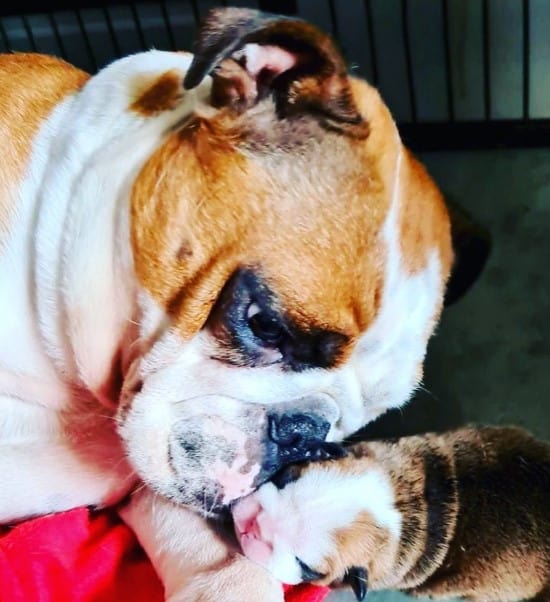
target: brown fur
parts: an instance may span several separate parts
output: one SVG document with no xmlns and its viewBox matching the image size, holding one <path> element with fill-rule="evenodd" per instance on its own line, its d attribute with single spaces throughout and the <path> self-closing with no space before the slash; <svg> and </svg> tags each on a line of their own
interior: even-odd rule
<svg viewBox="0 0 550 602">
<path fill-rule="evenodd" d="M 135 112 L 144 117 L 149 117 L 154 116 L 164 111 L 175 109 L 182 97 L 183 93 L 182 84 L 184 74 L 174 69 L 164 73 L 152 82 L 148 81 L 140 82 L 139 89 L 136 94 L 136 99 L 130 106 L 130 110 Z"/>
<path fill-rule="evenodd" d="M 425 168 L 410 152 L 406 150 L 406 160 L 403 167 L 403 173 L 401 182 L 402 192 L 406 197 L 406 202 L 402 205 L 400 215 L 400 237 L 402 254 L 407 268 L 412 274 L 423 268 L 426 263 L 427 250 L 438 249 L 444 270 L 449 270 L 452 262 L 452 251 L 449 238 L 447 211 L 441 194 L 429 176 Z M 422 219 L 419 224 L 417 219 L 420 214 Z"/>
<path fill-rule="evenodd" d="M 365 513 L 344 529 L 333 534 L 337 551 L 320 570 L 328 576 L 322 581 L 339 583 L 351 566 L 366 567 L 369 577 L 369 587 L 375 589 L 388 588 L 401 589 L 416 595 L 442 597 L 460 596 L 476 601 L 511 602 L 522 599 L 548 600 L 550 585 L 550 445 L 537 441 L 520 428 L 462 428 L 440 435 L 431 434 L 400 439 L 394 442 L 366 442 L 351 446 L 348 457 L 325 464 L 325 469 L 354 475 L 370 470 L 382 470 L 388 475 L 394 492 L 395 506 L 402 515 L 401 540 L 395 541 Z"/>
<path fill-rule="evenodd" d="M 17 190 L 30 159 L 33 141 L 41 124 L 58 103 L 65 97 L 77 91 L 88 79 L 88 75 L 62 60 L 37 54 L 0 54 L 0 90 L 17 90 L 17 94 L 0 94 L 0 139 L 10 142 L 4 145 L 0 167 L 0 187 L 3 193 L 0 199 L 0 248 L 2 243 L 2 239 L 9 230 L 9 221 L 15 209 Z"/>
<path fill-rule="evenodd" d="M 371 130 L 367 140 L 332 133 L 306 117 L 289 122 L 277 121 L 273 104 L 267 100 L 241 116 L 230 109 L 220 111 L 213 117 L 198 117 L 174 135 L 150 159 L 137 178 L 133 189 L 131 223 L 134 257 L 140 281 L 160 305 L 168 309 L 181 335 L 189 338 L 203 326 L 228 276 L 240 265 L 257 267 L 295 324 L 304 329 L 320 328 L 344 334 L 350 342 L 347 350 L 377 315 L 384 283 L 382 273 L 384 251 L 378 236 L 389 207 L 395 181 L 395 165 L 400 144 L 395 125 L 377 93 L 363 81 L 349 80 L 355 100 Z M 444 279 L 450 269 L 449 223 L 436 188 L 420 168 L 416 166 L 404 185 L 403 202 L 407 216 L 407 238 L 404 251 L 413 253 L 414 269 L 422 269 L 431 248 L 440 253 Z M 404 164 L 414 160 L 404 155 Z M 425 220 L 426 206 L 430 219 Z"/>
<path fill-rule="evenodd" d="M 363 512 L 356 519 L 353 525 L 336 531 L 333 535 L 334 545 L 345 553 L 333 558 L 327 559 L 326 564 L 319 569 L 322 574 L 337 575 L 344 575 L 347 569 L 353 565 L 358 552 L 363 558 L 369 556 L 367 571 L 369 575 L 384 574 L 392 568 L 392 563 L 394 559 L 396 546 L 387 530 L 375 524 L 373 517 L 367 512 Z M 378 550 L 377 554 L 370 554 L 370 550 Z M 346 554 L 347 550 L 352 551 L 348 558 Z"/>
</svg>

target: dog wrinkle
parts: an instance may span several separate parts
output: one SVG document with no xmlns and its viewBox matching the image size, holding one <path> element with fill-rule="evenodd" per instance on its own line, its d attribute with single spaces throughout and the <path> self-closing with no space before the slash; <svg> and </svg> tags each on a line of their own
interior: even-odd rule
<svg viewBox="0 0 550 602">
<path fill-rule="evenodd" d="M 60 59 L 37 54 L 16 53 L 0 55 L 0 86 L 2 90 L 17 89 L 17 95 L 9 94 L 0 94 L 0 133 L 3 139 L 9 139 L 11 143 L 4 145 L 0 167 L 0 181 L 2 185 L 3 194 L 0 198 L 0 250 L 3 237 L 8 233 L 10 217 L 16 209 L 17 193 L 15 189 L 21 180 L 30 157 L 34 139 L 40 127 L 50 113 L 63 98 L 78 91 L 89 80 L 89 75 Z"/>
<path fill-rule="evenodd" d="M 326 134 L 321 143 L 307 143 L 303 157 L 278 152 L 279 160 L 270 167 L 272 156 L 266 161 L 243 155 L 237 148 L 247 144 L 237 126 L 226 124 L 227 118 L 222 115 L 214 119 L 199 119 L 190 127 L 174 135 L 151 159 L 138 176 L 132 196 L 132 240 L 137 269 L 149 272 L 138 274 L 143 285 L 165 307 L 171 298 L 183 305 L 176 313 L 175 320 L 186 337 L 202 325 L 224 281 L 244 254 L 246 263 L 252 263 L 252 252 L 273 283 L 286 309 L 297 308 L 295 319 L 308 328 L 323 320 L 316 326 L 350 334 L 350 340 L 371 321 L 380 301 L 380 271 L 378 233 L 387 209 L 374 152 L 335 134 Z M 178 249 L 182 243 L 182 231 L 187 231 L 186 241 L 192 240 L 194 256 L 182 263 L 166 256 L 166 248 Z M 181 223 L 181 230 L 166 226 L 175 220 Z M 185 290 L 185 302 L 174 293 Z M 265 237 L 266 226 L 275 236 Z M 276 204 L 272 198 L 274 189 L 278 190 Z M 338 211 L 339 204 L 346 205 L 346 212 Z M 373 198 L 365 208 L 365 198 Z M 293 188 L 284 184 L 292 179 Z M 335 162 L 335 152 L 342 157 Z M 202 303 L 193 299 L 201 295 Z"/>
<path fill-rule="evenodd" d="M 266 132 L 285 130 L 291 121 L 276 120 L 269 99 L 237 119 L 222 111 L 212 117 L 196 117 L 194 122 L 173 135 L 151 158 L 137 177 L 132 196 L 132 245 L 139 281 L 168 312 L 185 341 L 203 326 L 222 287 L 239 264 L 257 264 L 292 320 L 305 331 L 313 328 L 340 332 L 349 339 L 336 361 L 344 365 L 358 336 L 367 329 L 379 312 L 382 301 L 384 249 L 379 235 L 386 217 L 394 184 L 392 160 L 400 144 L 393 121 L 376 92 L 363 82 L 350 80 L 354 99 L 367 120 L 376 124 L 366 141 L 324 132 L 322 136 L 305 141 L 298 153 L 288 149 L 241 152 L 249 145 L 256 115 L 272 121 Z M 402 185 L 407 194 L 402 203 L 407 234 L 402 252 L 416 257 L 413 268 L 420 271 L 428 260 L 430 249 L 451 256 L 447 245 L 448 221 L 440 197 L 421 167 L 406 155 Z M 177 251 L 184 244 L 194 252 L 178 259 Z M 446 279 L 448 256 L 441 261 L 441 279 Z M 432 191 L 425 201 L 419 191 L 427 186 Z M 175 222 L 181 223 L 181 228 L 167 227 Z"/>
<path fill-rule="evenodd" d="M 252 219 L 254 200 L 262 190 L 244 158 L 223 141 L 204 141 L 211 136 L 199 122 L 195 131 L 187 130 L 187 134 L 175 133 L 154 153 L 136 178 L 131 199 L 131 227 L 132 243 L 137 275 L 142 285 L 163 308 L 171 311 L 173 325 L 186 340 L 202 327 L 220 290 L 237 263 L 242 233 Z M 176 256 L 184 241 L 193 252 L 181 260 Z M 178 229 L 173 223 L 182 224 Z"/>
</svg>

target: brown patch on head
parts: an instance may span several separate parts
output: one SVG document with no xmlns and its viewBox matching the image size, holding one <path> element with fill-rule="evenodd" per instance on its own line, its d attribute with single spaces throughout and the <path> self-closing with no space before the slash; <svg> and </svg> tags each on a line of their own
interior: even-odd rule
<svg viewBox="0 0 550 602">
<path fill-rule="evenodd" d="M 382 297 L 385 247 L 380 235 L 393 193 L 397 155 L 401 145 L 394 122 L 376 91 L 364 82 L 345 77 L 346 102 L 371 129 L 367 138 L 347 134 L 341 127 L 333 132 L 311 107 L 281 113 L 276 94 L 239 113 L 230 103 L 213 114 L 197 117 L 194 123 L 175 135 L 151 158 L 136 181 L 132 203 L 133 241 L 137 268 L 143 285 L 171 313 L 184 337 L 190 336 L 202 326 L 225 281 L 239 266 L 258 270 L 293 323 L 303 331 L 325 330 L 341 334 L 349 341 L 347 351 L 376 317 Z M 445 211 L 435 188 L 427 176 L 404 206 L 416 219 L 404 235 L 404 256 L 414 258 L 416 246 L 424 262 L 430 245 L 446 252 Z M 219 80 L 232 81 L 241 72 L 251 75 L 235 58 L 220 63 L 220 55 L 201 57 L 200 49 L 195 61 L 199 75 L 190 70 L 194 84 L 206 72 L 209 59 L 219 67 Z M 307 71 L 289 76 L 287 92 L 301 86 L 306 99 L 310 76 L 318 85 L 339 87 L 330 79 L 319 79 Z M 344 76 L 333 54 L 314 35 L 313 46 L 336 79 Z M 417 207 L 419 203 L 435 216 L 429 225 Z M 287 40 L 289 28 L 303 26 L 285 23 L 283 39 Z"/>
<path fill-rule="evenodd" d="M 381 296 L 384 249 L 378 235 L 388 209 L 388 192 L 381 174 L 377 151 L 368 144 L 333 133 L 321 132 L 320 126 L 310 125 L 317 135 L 283 147 L 270 144 L 248 148 L 254 123 L 239 122 L 238 127 L 222 112 L 217 119 L 196 119 L 194 124 L 172 135 L 145 165 L 135 182 L 132 198 L 132 239 L 136 269 L 141 283 L 161 305 L 170 310 L 175 324 L 184 337 L 191 336 L 201 327 L 226 280 L 240 265 L 258 270 L 291 320 L 303 330 L 321 329 L 343 334 L 352 343 L 376 316 Z M 270 119 L 272 129 L 279 128 L 272 112 Z"/>
<path fill-rule="evenodd" d="M 147 162 L 134 183 L 131 205 L 131 236 L 137 276 L 144 287 L 156 301 L 170 312 L 174 323 L 185 339 L 195 333 L 203 324 L 221 288 L 237 264 L 243 235 L 254 216 L 258 198 L 262 193 L 262 184 L 251 170 L 245 157 L 238 153 L 230 141 L 216 136 L 205 121 L 199 120 L 181 132 L 174 132 Z"/>
<path fill-rule="evenodd" d="M 16 191 L 31 157 L 33 141 L 40 127 L 57 104 L 70 94 L 82 87 L 90 76 L 59 59 L 35 54 L 0 54 L 0 87 L 2 91 L 0 98 L 0 135 L 3 142 L 2 160 L 0 164 L 0 180 L 2 187 L 0 199 L 0 241 L 9 227 L 9 221 L 14 210 L 14 203 L 16 199 Z"/>
<path fill-rule="evenodd" d="M 378 315 L 384 285 L 385 243 L 380 234 L 394 190 L 397 158 L 401 143 L 392 119 L 377 92 L 366 83 L 347 77 L 344 61 L 328 37 L 306 23 L 245 10 L 212 11 L 200 33 L 193 62 L 185 78 L 185 87 L 194 87 L 209 73 L 213 73 L 213 102 L 218 110 L 198 108 L 194 122 L 171 136 L 145 166 L 135 183 L 132 204 L 132 237 L 136 267 L 141 283 L 168 312 L 184 337 L 192 336 L 204 323 L 226 280 L 240 267 L 257 270 L 292 323 L 303 332 L 329 331 L 343 336 L 349 342 L 338 360 L 344 362 L 354 343 Z M 438 236 L 416 214 L 413 236 L 420 236 L 424 261 L 429 245 L 445 246 L 443 226 Z M 441 200 L 433 193 L 424 204 L 444 221 L 444 208 L 432 209 Z M 433 184 L 427 181 L 419 185 L 418 197 Z"/>
<path fill-rule="evenodd" d="M 172 110 L 177 107 L 183 96 L 183 73 L 176 69 L 172 69 L 155 78 L 152 82 L 150 78 L 140 77 L 136 83 L 135 99 L 130 106 L 130 110 L 144 117 L 149 117 L 157 115 L 162 112 Z"/>
<path fill-rule="evenodd" d="M 136 180 L 132 200 L 132 239 L 136 268 L 141 283 L 171 315 L 173 322 L 185 338 L 201 329 L 226 280 L 239 268 L 253 269 L 262 277 L 292 324 L 305 333 L 323 331 L 339 334 L 349 342 L 338 360 L 344 362 L 355 341 L 371 324 L 379 310 L 384 282 L 385 244 L 380 235 L 393 193 L 397 155 L 401 145 L 396 128 L 377 92 L 364 82 L 347 77 L 343 60 L 327 36 L 305 23 L 238 10 L 212 13 L 200 35 L 195 56 L 184 83 L 188 88 L 198 84 L 206 74 L 212 72 L 219 110 L 200 113 L 151 157 Z M 249 102 L 254 86 L 268 87 Z M 235 102 L 245 99 L 242 107 L 235 111 Z M 370 132 L 358 132 L 366 123 Z M 258 47 L 251 55 L 250 45 Z"/>
</svg>

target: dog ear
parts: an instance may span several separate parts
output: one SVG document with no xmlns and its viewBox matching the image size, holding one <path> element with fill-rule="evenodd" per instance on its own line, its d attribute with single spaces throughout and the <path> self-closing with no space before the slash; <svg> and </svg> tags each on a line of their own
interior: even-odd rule
<svg viewBox="0 0 550 602">
<path fill-rule="evenodd" d="M 230 8 L 212 10 L 201 28 L 195 47 L 194 58 L 184 80 L 184 88 L 189 89 L 195 87 L 210 73 L 213 78 L 211 102 L 217 107 L 228 106 L 242 113 L 267 95 L 272 95 L 279 117 L 283 118 L 306 113 L 315 115 L 325 126 L 361 138 L 368 136 L 368 125 L 360 114 L 353 98 L 344 60 L 328 36 L 312 25 L 297 19 L 263 13 L 251 9 Z"/>
<path fill-rule="evenodd" d="M 492 244 L 490 233 L 467 213 L 456 204 L 448 200 L 447 204 L 451 223 L 451 232 L 453 248 L 455 256 L 450 278 L 447 287 L 445 295 L 445 307 L 451 306 L 463 297 L 477 281 L 484 269 L 490 254 Z"/>
</svg>

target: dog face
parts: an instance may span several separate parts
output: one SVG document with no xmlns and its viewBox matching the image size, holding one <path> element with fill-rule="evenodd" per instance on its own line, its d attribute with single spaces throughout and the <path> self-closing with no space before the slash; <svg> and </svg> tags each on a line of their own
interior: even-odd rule
<svg viewBox="0 0 550 602">
<path fill-rule="evenodd" d="M 120 430 L 133 464 L 152 488 L 178 501 L 208 510 L 247 494 L 287 462 L 325 454 L 322 442 L 349 434 L 390 407 L 404 403 L 419 380 L 426 344 L 439 313 L 451 257 L 447 216 L 438 193 L 428 177 L 401 146 L 396 128 L 378 95 L 367 83 L 347 77 L 344 62 L 327 37 L 306 23 L 233 8 L 212 12 L 203 29 L 184 84 L 191 88 L 212 74 L 210 100 L 171 132 L 138 173 L 131 195 L 130 233 L 135 270 L 139 286 L 139 330 L 128 357 L 119 415 Z"/>
</svg>

